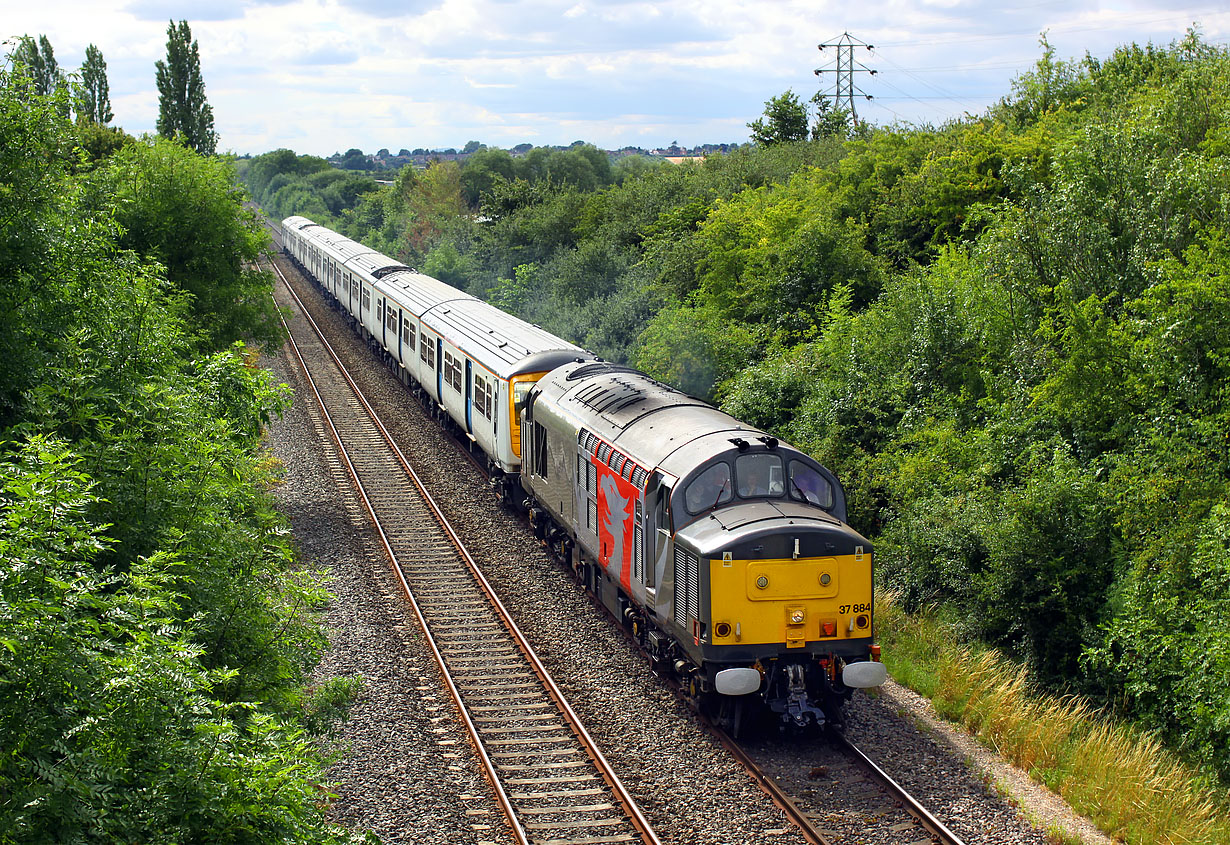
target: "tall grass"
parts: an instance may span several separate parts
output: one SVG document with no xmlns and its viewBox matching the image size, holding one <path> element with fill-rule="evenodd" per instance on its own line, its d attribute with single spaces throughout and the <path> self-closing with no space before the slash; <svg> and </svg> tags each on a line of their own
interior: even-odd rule
<svg viewBox="0 0 1230 845">
<path fill-rule="evenodd" d="M 1105 833 L 1132 845 L 1166 843 L 1230 844 L 1230 805 L 1203 774 L 1184 763 L 1154 739 L 1127 725 L 1114 722 L 1077 697 L 1042 695 L 1031 687 L 1025 671 L 993 650 L 955 644 L 951 629 L 931 614 L 907 615 L 889 594 L 877 601 L 876 620 L 885 663 L 896 680 L 931 698 L 938 713 L 962 725 L 983 742 L 1064 797 L 1072 807 L 1095 822 Z"/>
</svg>

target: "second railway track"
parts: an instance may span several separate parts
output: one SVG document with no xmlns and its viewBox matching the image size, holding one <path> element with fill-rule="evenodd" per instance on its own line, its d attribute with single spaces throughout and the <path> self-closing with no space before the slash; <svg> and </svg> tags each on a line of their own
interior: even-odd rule
<svg viewBox="0 0 1230 845">
<path fill-rule="evenodd" d="M 426 637 L 493 789 L 508 818 L 514 842 L 560 845 L 575 843 L 659 842 L 656 835 L 499 601 L 406 460 L 307 313 L 299 307 L 302 318 L 289 327 L 292 348 L 321 405 L 322 414 Z M 286 296 L 297 299 L 289 284 L 282 285 Z"/>
</svg>

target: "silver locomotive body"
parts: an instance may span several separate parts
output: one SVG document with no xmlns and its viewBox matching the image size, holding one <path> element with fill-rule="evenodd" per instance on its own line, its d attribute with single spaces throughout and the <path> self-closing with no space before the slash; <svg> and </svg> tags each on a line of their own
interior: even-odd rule
<svg viewBox="0 0 1230 845">
<path fill-rule="evenodd" d="M 634 633 L 653 659 L 677 672 L 699 698 L 711 697 L 725 711 L 753 693 L 785 721 L 801 724 L 840 720 L 840 704 L 853 688 L 879 685 L 886 677 L 872 644 L 872 550 L 868 541 L 845 524 L 845 495 L 835 477 L 808 456 L 698 400 L 660 384 L 638 372 L 603 362 L 574 362 L 544 375 L 529 395 L 523 411 L 526 447 L 522 479 L 536 530 L 582 577 L 588 586 Z"/>
</svg>

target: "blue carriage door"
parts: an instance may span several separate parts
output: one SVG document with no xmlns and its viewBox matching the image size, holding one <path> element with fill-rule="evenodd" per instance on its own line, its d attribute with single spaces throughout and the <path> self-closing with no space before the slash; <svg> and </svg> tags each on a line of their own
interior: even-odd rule
<svg viewBox="0 0 1230 845">
<path fill-rule="evenodd" d="M 472 417 L 473 399 L 473 375 L 472 362 L 467 358 L 465 362 L 465 411 L 466 429 L 468 433 L 473 433 Z"/>
<path fill-rule="evenodd" d="M 442 339 L 437 336 L 436 341 L 435 368 L 437 376 L 437 398 L 438 402 L 443 403 L 443 392 L 442 388 L 443 382 L 443 360 Z"/>
<path fill-rule="evenodd" d="M 405 349 L 403 343 L 405 332 L 404 328 L 405 320 L 404 314 L 399 305 L 396 314 L 395 330 L 397 334 L 397 359 L 404 369 L 405 366 Z"/>
</svg>

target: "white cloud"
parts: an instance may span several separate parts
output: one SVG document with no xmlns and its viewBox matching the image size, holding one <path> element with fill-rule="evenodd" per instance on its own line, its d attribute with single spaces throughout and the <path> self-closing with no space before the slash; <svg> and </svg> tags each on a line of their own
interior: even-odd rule
<svg viewBox="0 0 1230 845">
<path fill-rule="evenodd" d="M 1092 0 L 1007 6 L 980 0 L 900 0 L 854 5 L 827 0 L 399 0 L 222 0 L 206 4 L 181 0 L 134 0 L 106 5 L 80 0 L 46 0 L 5 9 L 6 35 L 47 33 L 63 68 L 79 66 L 87 43 L 97 44 L 107 60 L 116 123 L 133 132 L 152 131 L 158 113 L 153 64 L 165 56 L 166 20 L 188 20 L 200 45 L 206 88 L 224 148 L 256 153 L 283 146 L 319 155 L 348 148 L 457 147 L 470 138 L 505 147 L 523 141 L 566 144 L 579 137 L 606 146 L 742 141 L 767 99 L 789 88 L 807 98 L 825 83 L 811 72 L 833 61 L 815 46 L 847 31 L 878 48 L 857 58 L 880 73 L 856 81 L 877 99 L 857 106 L 870 119 L 939 122 L 967 111 L 978 112 L 1009 92 L 1010 80 L 1038 59 L 1037 34 L 1045 28 L 1060 57 L 1104 55 L 1124 41 L 1168 43 L 1198 18 L 1209 41 L 1223 41 L 1230 30 L 1230 14 L 1216 5 L 1186 9 L 1173 0 L 1126 0 L 1110 5 Z"/>
</svg>

